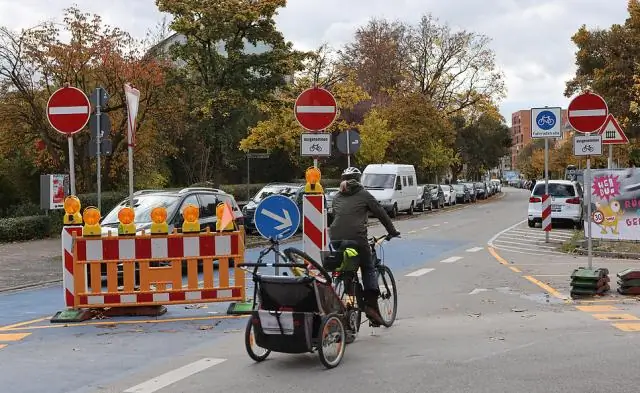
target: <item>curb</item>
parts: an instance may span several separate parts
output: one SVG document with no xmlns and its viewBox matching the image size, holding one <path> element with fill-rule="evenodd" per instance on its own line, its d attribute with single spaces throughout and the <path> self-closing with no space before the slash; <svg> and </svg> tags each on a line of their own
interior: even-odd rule
<svg viewBox="0 0 640 393">
<path fill-rule="evenodd" d="M 640 254 L 636 253 L 615 252 L 611 251 L 602 251 L 592 250 L 592 255 L 596 257 L 606 258 L 621 259 L 640 259 Z M 572 253 L 578 254 L 584 256 L 588 256 L 588 250 L 580 247 L 576 247 Z"/>
<path fill-rule="evenodd" d="M 18 290 L 36 288 L 34 287 L 39 287 L 48 286 L 53 284 L 60 283 L 64 280 L 58 279 L 56 280 L 42 281 L 37 283 L 27 284 L 16 286 L 4 288 L 0 288 L 0 293 L 18 291 Z"/>
</svg>

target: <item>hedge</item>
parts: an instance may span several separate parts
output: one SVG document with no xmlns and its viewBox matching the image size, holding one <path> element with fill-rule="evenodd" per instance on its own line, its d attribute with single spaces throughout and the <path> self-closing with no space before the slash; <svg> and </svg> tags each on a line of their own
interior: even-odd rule
<svg viewBox="0 0 640 393">
<path fill-rule="evenodd" d="M 47 238 L 51 232 L 51 217 L 43 215 L 33 215 L 35 216 L 30 216 L 6 218 L 0 219 L 0 242 L 8 242 Z"/>
</svg>

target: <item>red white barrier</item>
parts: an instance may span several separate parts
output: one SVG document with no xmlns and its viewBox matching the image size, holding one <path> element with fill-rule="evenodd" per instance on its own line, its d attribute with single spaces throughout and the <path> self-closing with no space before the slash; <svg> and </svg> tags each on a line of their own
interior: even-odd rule
<svg viewBox="0 0 640 393">
<path fill-rule="evenodd" d="M 303 196 L 303 251 L 316 261 L 321 262 L 321 256 L 320 252 L 326 250 L 328 241 L 326 219 L 325 202 L 323 194 L 309 194 Z"/>
<path fill-rule="evenodd" d="M 542 227 L 543 231 L 550 232 L 551 230 L 551 201 L 548 194 L 542 195 Z"/>
<path fill-rule="evenodd" d="M 73 245 L 73 234 L 81 237 L 83 225 L 72 225 L 63 227 L 61 235 L 63 274 L 63 291 L 66 307 L 74 307 L 74 295 L 75 291 L 74 278 L 74 268 Z"/>
</svg>

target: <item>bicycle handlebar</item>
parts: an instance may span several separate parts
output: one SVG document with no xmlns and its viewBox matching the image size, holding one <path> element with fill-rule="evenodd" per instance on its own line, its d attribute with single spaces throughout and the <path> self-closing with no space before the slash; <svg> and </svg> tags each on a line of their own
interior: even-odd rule
<svg viewBox="0 0 640 393">
<path fill-rule="evenodd" d="M 250 262 L 246 263 L 242 263 L 237 265 L 237 267 L 290 267 L 303 268 L 307 268 L 307 264 L 291 263 L 253 263 Z"/>
</svg>

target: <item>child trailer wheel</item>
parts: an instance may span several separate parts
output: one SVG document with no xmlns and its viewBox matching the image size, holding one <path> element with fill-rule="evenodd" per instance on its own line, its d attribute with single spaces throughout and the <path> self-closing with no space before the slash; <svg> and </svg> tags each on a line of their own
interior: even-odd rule
<svg viewBox="0 0 640 393">
<path fill-rule="evenodd" d="M 269 355 L 272 351 L 257 346 L 254 334 L 253 316 L 250 316 L 247 322 L 245 333 L 245 347 L 248 354 L 253 360 L 257 362 L 261 362 L 265 360 Z"/>
<path fill-rule="evenodd" d="M 320 333 L 318 348 L 318 352 L 320 360 L 325 367 L 329 369 L 333 368 L 339 365 L 344 355 L 346 346 L 346 337 L 344 325 L 339 317 L 335 314 L 330 314 L 323 319 L 319 329 Z"/>
</svg>

